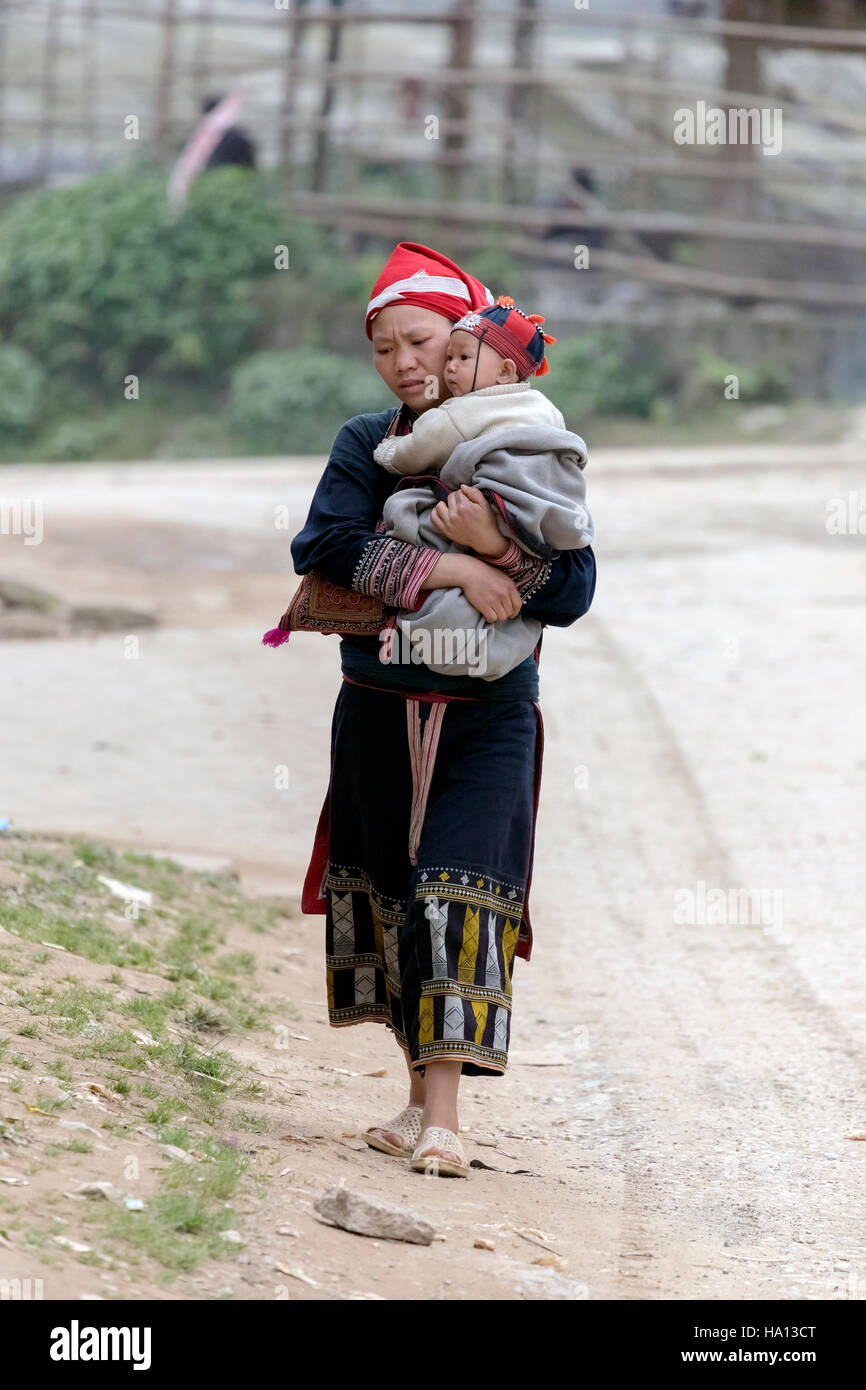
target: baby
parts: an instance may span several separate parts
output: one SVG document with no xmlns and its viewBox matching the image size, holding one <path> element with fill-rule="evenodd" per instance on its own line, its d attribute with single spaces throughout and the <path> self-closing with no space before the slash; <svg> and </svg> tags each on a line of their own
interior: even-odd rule
<svg viewBox="0 0 866 1390">
<path fill-rule="evenodd" d="M 374 451 L 374 459 L 383 467 L 408 479 L 437 469 L 422 487 L 399 484 L 384 505 L 385 533 L 402 540 L 447 551 L 471 553 L 470 548 L 449 540 L 434 524 L 433 515 L 439 501 L 463 485 L 478 487 L 491 504 L 502 535 L 520 549 L 548 561 L 562 550 L 589 546 L 594 529 L 585 502 L 585 441 L 566 429 L 561 412 L 527 380 L 548 371 L 544 344 L 556 341 L 540 331 L 543 318 L 526 315 L 503 296 L 496 306 L 465 315 L 452 329 L 443 379 L 452 397 L 419 417 L 409 435 L 384 439 Z M 418 611 L 400 610 L 389 626 L 400 629 L 430 669 L 440 674 L 477 676 L 489 680 L 499 679 L 533 652 L 541 632 L 540 622 L 522 615 L 488 624 L 458 588 L 432 590 Z M 391 661 L 391 642 L 384 642 L 380 660 Z"/>
</svg>

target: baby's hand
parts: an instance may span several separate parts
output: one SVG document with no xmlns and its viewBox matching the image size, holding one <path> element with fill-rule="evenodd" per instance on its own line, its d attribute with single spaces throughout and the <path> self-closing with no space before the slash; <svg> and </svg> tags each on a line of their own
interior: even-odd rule
<svg viewBox="0 0 866 1390">
<path fill-rule="evenodd" d="M 503 538 L 496 524 L 490 505 L 478 488 L 465 484 L 450 493 L 446 501 L 438 502 L 431 512 L 432 525 L 440 532 L 456 543 L 475 549 L 479 554 L 484 551 L 493 552 L 501 547 Z"/>
</svg>

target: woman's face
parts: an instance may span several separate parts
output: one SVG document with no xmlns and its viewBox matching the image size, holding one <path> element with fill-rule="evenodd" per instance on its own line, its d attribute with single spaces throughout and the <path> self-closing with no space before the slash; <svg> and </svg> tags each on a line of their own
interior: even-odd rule
<svg viewBox="0 0 866 1390">
<path fill-rule="evenodd" d="M 418 414 L 436 406 L 450 396 L 444 381 L 444 370 L 452 322 L 431 310 L 404 304 L 394 304 L 380 311 L 371 324 L 374 364 L 387 386 L 401 401 Z"/>
</svg>

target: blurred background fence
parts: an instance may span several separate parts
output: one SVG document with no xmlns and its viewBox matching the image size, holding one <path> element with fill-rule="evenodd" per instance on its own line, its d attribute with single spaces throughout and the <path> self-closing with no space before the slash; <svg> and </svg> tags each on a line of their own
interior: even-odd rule
<svg viewBox="0 0 866 1390">
<path fill-rule="evenodd" d="M 585 8 L 571 0 L 437 0 L 367 4 L 355 0 L 0 0 L 0 281 L 2 342 L 20 355 L 0 362 L 0 386 L 25 372 L 21 351 L 57 372 L 58 403 L 78 367 L 135 371 L 132 358 L 149 365 L 166 388 L 196 389 L 225 403 L 236 445 L 276 449 L 291 417 L 269 398 L 289 372 L 302 402 L 316 386 L 297 358 L 265 356 L 307 349 L 350 355 L 361 353 L 360 312 L 375 265 L 398 239 L 429 241 L 459 257 L 493 286 L 544 313 L 560 341 L 560 384 L 580 415 L 648 417 L 660 429 L 706 413 L 727 371 L 739 370 L 743 394 L 757 403 L 856 400 L 866 378 L 866 8 L 862 0 L 594 0 Z M 94 358 L 95 306 L 62 292 L 67 314 L 34 331 L 47 291 L 32 263 L 65 216 L 62 198 L 89 189 L 66 232 L 75 242 L 87 218 L 110 260 L 114 235 L 145 238 L 142 258 L 127 265 L 142 297 L 158 295 L 159 244 L 186 261 L 163 277 L 167 302 L 190 307 L 168 354 L 122 330 Z M 209 170 L 184 215 L 188 228 L 168 231 L 150 208 L 209 98 L 237 90 L 245 95 L 238 123 L 250 141 L 257 171 Z M 782 112 L 782 149 L 770 154 L 759 142 L 677 144 L 677 111 L 699 105 Z M 197 219 L 204 265 L 231 241 L 236 263 L 190 295 L 194 248 L 179 246 Z M 214 358 L 201 302 L 216 293 L 238 302 L 239 322 Z M 19 428 L 18 445 L 76 457 L 99 445 L 73 427 L 51 445 Z M 167 452 L 222 448 L 213 421 L 162 445 Z M 315 422 L 298 430 L 296 447 L 326 447 L 332 412 L 324 401 Z M 272 246 L 289 245 L 296 284 L 276 286 Z M 364 373 L 342 388 L 340 409 L 375 388 Z M 237 239 L 258 235 L 258 265 L 237 258 Z M 44 354 L 47 337 L 67 339 L 68 352 Z M 134 318 L 141 310 L 127 285 L 125 307 Z M 261 430 L 250 423 L 267 397 Z M 263 213 L 253 234 L 251 200 Z M 93 250 L 77 247 L 78 268 Z"/>
</svg>

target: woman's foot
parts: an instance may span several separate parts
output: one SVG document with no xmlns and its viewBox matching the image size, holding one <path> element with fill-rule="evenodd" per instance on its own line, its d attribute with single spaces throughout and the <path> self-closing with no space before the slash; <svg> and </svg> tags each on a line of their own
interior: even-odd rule
<svg viewBox="0 0 866 1390">
<path fill-rule="evenodd" d="M 398 1150 L 408 1156 L 412 1154 L 420 1136 L 421 1130 L 420 1124 L 422 1111 L 426 1102 L 426 1079 L 412 1069 L 408 1056 L 404 1052 L 410 1077 L 410 1089 L 408 1101 L 400 1116 L 395 1117 L 384 1126 L 375 1126 L 365 1131 L 365 1136 L 372 1136 L 388 1145 L 390 1150 Z M 399 1132 L 388 1128 L 388 1124 L 394 1125 L 395 1121 L 402 1121 Z M 371 1147 L 380 1147 L 374 1143 Z"/>
<path fill-rule="evenodd" d="M 421 1134 L 421 1117 L 424 1103 L 409 1103 L 400 1114 L 388 1123 L 397 1128 L 390 1128 L 386 1126 L 375 1126 L 365 1130 L 365 1137 L 372 1147 L 380 1147 L 382 1140 L 388 1147 L 383 1151 L 388 1152 L 398 1151 L 408 1156 L 413 1153 Z"/>
<path fill-rule="evenodd" d="M 441 1107 L 437 1108 L 431 1105 L 425 1107 L 421 1117 L 421 1133 L 432 1127 L 438 1127 L 451 1131 L 454 1135 L 459 1135 L 459 1123 L 456 1110 L 446 1110 Z M 448 1150 L 429 1145 L 417 1156 L 424 1158 L 432 1156 L 436 1156 L 458 1164 L 463 1162 L 461 1155 Z"/>
</svg>

